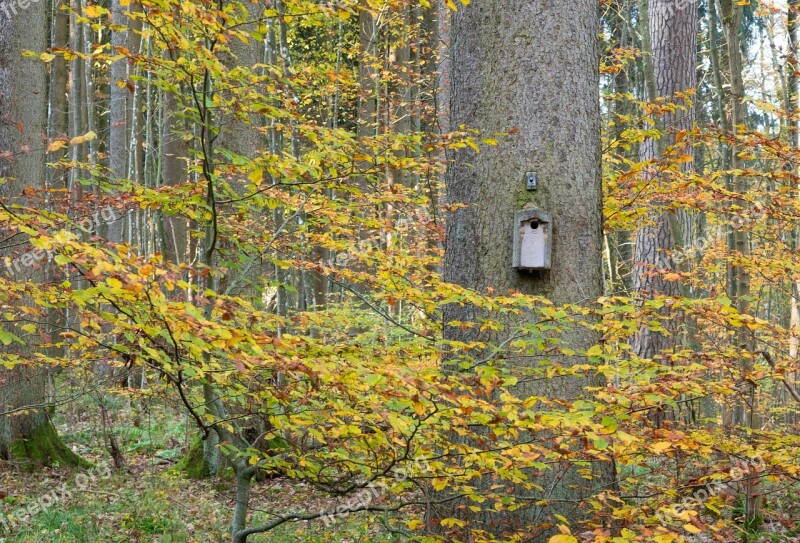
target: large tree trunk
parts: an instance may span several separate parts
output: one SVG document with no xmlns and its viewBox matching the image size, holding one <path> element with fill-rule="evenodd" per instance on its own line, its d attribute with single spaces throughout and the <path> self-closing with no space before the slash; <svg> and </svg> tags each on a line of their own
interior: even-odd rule
<svg viewBox="0 0 800 543">
<path fill-rule="evenodd" d="M 479 128 L 487 134 L 510 130 L 513 136 L 477 153 L 468 149 L 457 152 L 446 176 L 448 204 L 465 204 L 447 215 L 445 280 L 476 289 L 503 293 L 512 290 L 531 295 L 544 295 L 557 304 L 590 302 L 602 295 L 602 232 L 600 162 L 600 118 L 598 94 L 598 24 L 597 3 L 591 0 L 556 2 L 545 0 L 498 0 L 473 3 L 453 14 L 450 50 L 450 124 Z M 477 528 L 499 533 L 527 527 L 532 541 L 545 540 L 549 532 L 541 524 L 559 524 L 549 515 L 560 514 L 575 522 L 584 517 L 580 503 L 598 488 L 612 488 L 614 475 L 612 465 L 597 463 L 593 480 L 584 480 L 569 466 L 559 480 L 553 473 L 535 481 L 550 492 L 551 506 L 517 511 L 511 514 L 470 514 L 469 509 L 454 507 L 446 515 L 466 518 Z M 552 213 L 552 271 L 524 272 L 512 268 L 512 240 L 515 210 L 533 206 Z M 571 378 L 515 391 L 522 395 L 553 395 L 568 402 L 582 396 L 585 386 L 600 384 L 587 379 Z M 574 329 L 561 336 L 564 345 L 579 351 L 598 342 L 595 333 L 585 329 Z M 480 316 L 474 307 L 452 305 L 445 310 L 445 321 L 475 322 Z M 473 341 L 478 330 L 446 326 L 445 335 L 448 340 Z M 526 191 L 525 172 L 537 172 L 540 188 L 534 192 Z M 575 361 L 565 357 L 557 362 L 568 365 Z"/>
<path fill-rule="evenodd" d="M 648 86 L 651 101 L 661 97 L 673 98 L 677 92 L 683 92 L 696 87 L 697 30 L 698 18 L 696 5 L 677 8 L 673 0 L 644 0 L 643 5 L 648 4 L 649 45 L 652 51 L 652 80 Z M 681 245 L 682 235 L 678 214 L 672 211 L 656 210 L 647 216 L 637 232 L 634 256 L 633 288 L 635 293 L 644 298 L 651 298 L 655 296 L 679 296 L 681 291 L 680 283 L 664 278 L 664 273 L 674 271 L 675 266 L 669 254 Z M 690 107 L 665 116 L 661 128 L 665 133 L 660 141 L 650 139 L 642 145 L 642 161 L 659 160 L 665 148 L 675 144 L 675 131 L 690 129 L 694 121 L 694 109 Z M 643 328 L 635 337 L 632 345 L 635 353 L 644 358 L 651 358 L 674 345 L 675 335 L 656 332 Z M 663 181 L 656 177 L 651 182 L 658 183 Z M 674 331 L 674 327 L 668 325 L 666 329 Z M 656 201 L 659 206 L 667 202 Z"/>
<path fill-rule="evenodd" d="M 23 10 L 19 10 L 14 18 L 0 18 L 0 157 L 0 177 L 9 178 L 0 188 L 0 198 L 5 206 L 27 205 L 23 193 L 24 187 L 44 188 L 46 179 L 45 159 L 47 123 L 47 88 L 46 65 L 36 58 L 24 58 L 21 53 L 26 50 L 44 51 L 48 44 L 48 2 L 38 2 Z M 11 370 L 0 371 L 0 414 L 0 456 L 29 460 L 36 464 L 80 464 L 84 462 L 61 443 L 48 417 L 46 390 L 46 367 L 22 364 Z M 12 323 L 4 325 L 6 330 L 16 334 L 29 344 L 23 349 L 16 347 L 17 354 L 29 355 L 35 352 L 37 343 L 42 341 L 40 335 L 26 333 Z M 19 273 L 18 281 L 29 279 L 36 283 L 42 280 L 41 272 L 29 267 L 12 273 Z M 8 306 L 3 311 L 13 311 L 14 307 Z"/>
</svg>

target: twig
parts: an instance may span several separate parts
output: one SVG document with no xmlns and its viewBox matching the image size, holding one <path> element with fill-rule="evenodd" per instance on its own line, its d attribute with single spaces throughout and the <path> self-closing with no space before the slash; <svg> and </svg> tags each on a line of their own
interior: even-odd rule
<svg viewBox="0 0 800 543">
<path fill-rule="evenodd" d="M 800 395 L 792 383 L 789 382 L 785 376 L 780 380 L 782 380 L 785 386 L 792 397 L 800 404 Z M 765 351 L 758 351 L 754 354 L 760 354 L 767 362 L 772 369 L 775 370 L 776 366 L 769 352 Z"/>
</svg>

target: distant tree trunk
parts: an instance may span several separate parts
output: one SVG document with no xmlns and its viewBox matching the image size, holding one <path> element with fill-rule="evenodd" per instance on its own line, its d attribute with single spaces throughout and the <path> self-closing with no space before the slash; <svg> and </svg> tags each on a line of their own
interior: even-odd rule
<svg viewBox="0 0 800 543">
<path fill-rule="evenodd" d="M 52 139 L 67 136 L 69 132 L 68 83 L 70 73 L 67 62 L 60 54 L 50 62 L 48 135 Z M 61 3 L 57 0 L 53 0 L 51 12 L 52 22 L 52 34 L 51 47 L 65 49 L 69 47 L 69 12 L 61 9 Z M 52 187 L 63 189 L 68 187 L 67 171 L 59 168 L 53 168 L 49 170 L 50 177 L 49 182 Z M 66 147 L 49 155 L 48 160 L 56 162 L 66 156 L 68 150 Z"/>
<path fill-rule="evenodd" d="M 800 97 L 800 79 L 797 73 L 800 56 L 800 0 L 791 0 L 787 8 L 788 50 L 788 73 L 786 77 L 785 104 L 786 115 L 797 115 Z M 795 281 L 793 285 L 793 295 L 790 300 L 790 358 L 797 359 L 800 355 L 800 281 Z M 789 144 L 796 148 L 800 147 L 800 127 L 794 117 L 787 117 Z M 800 225 L 794 233 L 795 251 L 800 245 Z M 797 376 L 795 373 L 794 379 L 795 383 Z"/>
<path fill-rule="evenodd" d="M 598 97 L 598 24 L 597 3 L 591 0 L 556 2 L 541 0 L 495 0 L 491 2 L 473 2 L 452 15 L 450 54 L 451 67 L 450 122 L 453 127 L 464 125 L 492 133 L 517 129 L 517 134 L 477 153 L 467 149 L 456 152 L 446 177 L 448 204 L 464 204 L 447 215 L 446 232 L 445 280 L 482 291 L 491 288 L 500 294 L 511 290 L 532 295 L 545 295 L 556 304 L 591 302 L 602 295 L 602 237 L 600 159 L 600 115 Z M 457 505 L 435 514 L 467 519 L 474 527 L 498 534 L 523 528 L 532 530 L 527 541 L 545 541 L 552 531 L 541 527 L 560 523 L 549 515 L 559 514 L 576 523 L 585 517 L 581 502 L 601 488 L 613 488 L 614 472 L 612 464 L 596 463 L 592 481 L 582 478 L 571 465 L 535 480 L 550 491 L 550 505 L 505 513 L 474 513 Z M 553 235 L 552 271 L 530 273 L 512 268 L 512 239 L 514 213 L 526 206 L 534 206 L 552 213 Z M 567 402 L 581 397 L 585 386 L 600 385 L 602 380 L 571 378 L 539 386 L 529 385 L 515 392 L 524 395 L 553 395 Z M 585 329 L 573 329 L 560 338 L 565 346 L 579 351 L 597 343 L 597 334 Z M 481 315 L 475 307 L 452 305 L 445 309 L 445 321 L 475 322 Z M 476 330 L 445 326 L 446 339 L 471 342 L 481 333 Z M 538 173 L 540 190 L 528 193 L 524 180 L 526 170 Z M 579 360 L 563 356 L 558 362 L 567 366 Z"/>
<path fill-rule="evenodd" d="M 633 260 L 632 250 L 633 244 L 631 239 L 634 232 L 625 230 L 607 235 L 606 240 L 609 271 L 607 282 L 608 292 L 617 292 L 620 288 L 624 291 L 630 291 L 632 287 L 632 275 L 631 264 Z M 615 123 L 611 137 L 618 141 L 627 124 L 620 121 L 632 113 L 631 102 L 620 97 L 635 91 L 635 75 L 629 75 L 629 70 L 621 69 L 614 76 L 612 82 L 612 89 L 618 98 L 613 103 L 612 117 Z M 631 29 L 631 16 L 632 6 L 637 0 L 615 0 L 614 7 L 610 16 L 611 20 L 612 33 L 616 47 L 622 48 L 635 46 L 633 38 L 634 33 Z M 634 147 L 625 154 L 631 158 L 638 156 L 638 147 Z"/>
<path fill-rule="evenodd" d="M 109 167 L 113 176 L 117 178 L 126 178 L 128 170 L 127 166 L 129 153 L 128 139 L 128 113 L 130 109 L 127 70 L 127 56 L 114 61 L 110 64 L 109 98 L 109 116 L 110 120 L 108 152 L 109 158 Z M 126 8 L 122 4 L 120 0 L 112 0 L 111 10 L 113 29 L 111 35 L 112 55 L 121 55 L 121 48 L 126 48 L 128 44 L 127 33 L 128 19 L 125 13 Z"/>
<path fill-rule="evenodd" d="M 741 42 L 739 36 L 742 24 L 742 6 L 735 0 L 718 0 L 724 33 L 730 81 L 730 125 L 727 129 L 736 134 L 741 126 L 746 125 L 744 100 L 745 96 Z M 753 359 L 755 355 L 755 336 L 746 326 L 740 326 L 735 337 L 741 355 L 740 368 L 742 375 L 743 396 L 737 400 L 729 429 L 740 426 L 750 431 L 760 429 L 760 416 L 755 383 L 749 376 L 753 369 Z M 734 223 L 732 234 L 729 238 L 729 245 L 734 261 L 729 264 L 729 294 L 740 314 L 744 315 L 750 312 L 750 273 L 746 267 L 736 262 L 740 259 L 745 262 L 751 253 L 749 234 L 747 230 Z M 759 517 L 761 502 L 759 479 L 744 481 L 744 507 L 745 533 L 744 542 L 748 541 L 748 536 L 753 522 Z M 728 182 L 730 188 L 738 195 L 744 196 L 748 188 L 747 178 L 742 175 L 732 175 Z M 745 169 L 744 159 L 739 154 L 737 146 L 733 145 L 730 151 L 731 157 L 730 167 L 734 170 Z M 748 205 L 743 197 L 738 203 L 744 210 Z"/>
<path fill-rule="evenodd" d="M 360 56 L 358 73 L 360 93 L 358 103 L 358 127 L 357 132 L 360 137 L 367 137 L 374 136 L 376 132 L 378 101 L 378 71 L 374 64 L 376 60 L 378 35 L 377 25 L 366 0 L 362 0 L 359 15 L 359 24 Z"/>
<path fill-rule="evenodd" d="M 94 65 L 93 57 L 94 47 L 92 30 L 90 25 L 75 20 L 75 31 L 82 34 L 81 39 L 82 51 L 84 55 L 82 74 L 83 78 L 82 82 L 83 88 L 81 93 L 83 100 L 80 109 L 83 116 L 82 127 L 86 132 L 98 133 L 93 69 Z M 80 154 L 81 161 L 85 160 L 93 164 L 98 164 L 98 147 L 95 140 L 88 140 L 85 147 L 87 152 Z M 84 10 L 90 4 L 88 0 L 77 0 L 80 10 Z"/>
<path fill-rule="evenodd" d="M 113 28 L 111 34 L 112 55 L 124 55 L 119 59 L 111 62 L 109 70 L 109 85 L 108 148 L 108 167 L 114 179 L 127 179 L 129 172 L 129 158 L 131 154 L 131 139 L 130 135 L 132 115 L 132 94 L 128 86 L 128 60 L 123 50 L 128 48 L 129 43 L 128 36 L 129 19 L 121 0 L 111 0 L 111 11 Z M 123 243 L 131 240 L 127 239 L 130 224 L 133 219 L 132 214 L 125 212 L 120 219 L 100 229 L 101 235 L 105 234 L 108 240 L 115 243 Z M 102 366 L 98 367 L 103 374 L 110 370 Z"/>
<path fill-rule="evenodd" d="M 85 90 L 85 80 L 84 75 L 85 63 L 77 55 L 70 63 L 69 94 L 69 138 L 77 137 L 85 132 L 83 97 Z M 83 47 L 81 27 L 77 22 L 76 8 L 69 13 L 70 35 L 70 48 L 75 51 L 82 51 Z M 68 174 L 68 186 L 70 201 L 77 201 L 81 199 L 83 187 L 78 181 L 81 177 L 81 172 L 79 168 L 70 168 Z M 69 159 L 74 162 L 83 161 L 86 154 L 81 152 L 87 144 L 71 145 L 69 152 Z M 75 3 L 77 8 L 78 0 Z"/>
<path fill-rule="evenodd" d="M 44 51 L 48 46 L 47 2 L 38 2 L 23 10 L 19 10 L 14 18 L 0 18 L 0 154 L 0 177 L 9 178 L 0 188 L 0 198 L 5 206 L 27 204 L 22 190 L 27 186 L 38 190 L 45 186 L 46 178 L 47 80 L 46 66 L 38 59 L 21 57 L 24 50 Z M 3 457 L 24 459 L 36 464 L 86 464 L 61 442 L 48 416 L 46 391 L 47 371 L 41 366 L 22 364 L 11 370 L 0 371 L 0 392 L 0 453 Z M 28 334 L 12 324 L 2 325 L 29 343 L 24 349 L 15 348 L 15 352 L 24 356 L 36 352 L 35 344 L 41 341 L 39 334 Z M 41 273 L 31 268 L 19 271 L 34 282 L 41 282 Z"/>
<path fill-rule="evenodd" d="M 698 23 L 697 5 L 692 3 L 688 6 L 676 7 L 673 0 L 643 0 L 643 6 L 647 7 L 647 18 L 649 33 L 647 41 L 652 51 L 652 74 L 647 74 L 652 80 L 648 86 L 651 100 L 662 97 L 673 98 L 676 93 L 696 88 L 697 31 Z M 644 299 L 659 296 L 678 296 L 682 293 L 680 283 L 664 278 L 664 273 L 674 271 L 676 267 L 669 255 L 682 245 L 682 235 L 678 213 L 671 211 L 656 210 L 646 216 L 636 235 L 634 258 L 633 289 L 636 294 Z M 656 160 L 661 157 L 665 148 L 675 144 L 675 131 L 691 129 L 694 119 L 694 107 L 664 116 L 662 129 L 665 134 L 659 142 L 649 138 L 642 146 L 642 161 Z M 669 335 L 642 328 L 634 338 L 632 346 L 637 355 L 644 358 L 654 358 L 658 353 L 673 348 L 675 341 L 675 327 L 667 324 Z M 651 183 L 663 182 L 657 177 L 653 177 Z M 667 203 L 659 200 L 659 206 Z"/>
<path fill-rule="evenodd" d="M 187 161 L 189 154 L 188 143 L 183 137 L 182 133 L 186 131 L 185 122 L 179 110 L 180 102 L 176 95 L 170 92 L 163 92 L 162 104 L 163 118 L 162 129 L 160 137 L 161 159 L 161 174 L 163 183 L 168 186 L 176 186 L 188 181 Z M 163 223 L 164 232 L 163 241 L 166 258 L 175 263 L 187 263 L 192 259 L 191 252 L 192 241 L 188 236 L 189 220 L 179 215 L 164 216 Z"/>
<path fill-rule="evenodd" d="M 148 184 L 144 169 L 145 165 L 144 141 L 145 133 L 145 99 L 148 93 L 148 87 L 145 81 L 134 81 L 136 66 L 125 60 L 125 86 L 123 90 L 127 93 L 127 101 L 125 126 L 128 143 L 126 161 L 127 169 L 123 177 L 137 184 L 152 187 L 152 184 Z M 151 211 L 134 206 L 120 222 L 123 229 L 123 240 L 138 248 L 141 255 L 151 255 L 151 245 L 148 240 L 149 234 L 148 221 Z M 143 9 L 139 1 L 131 2 L 128 9 L 131 15 L 124 15 L 127 20 L 126 47 L 130 54 L 142 54 L 142 19 L 132 16 Z"/>
</svg>

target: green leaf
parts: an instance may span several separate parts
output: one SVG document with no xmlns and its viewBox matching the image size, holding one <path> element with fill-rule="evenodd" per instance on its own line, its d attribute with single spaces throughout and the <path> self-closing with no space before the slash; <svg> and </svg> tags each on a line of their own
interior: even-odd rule
<svg viewBox="0 0 800 543">
<path fill-rule="evenodd" d="M 606 416 L 601 420 L 602 428 L 602 433 L 607 434 L 612 434 L 617 430 L 618 424 L 617 420 L 611 417 Z"/>
</svg>

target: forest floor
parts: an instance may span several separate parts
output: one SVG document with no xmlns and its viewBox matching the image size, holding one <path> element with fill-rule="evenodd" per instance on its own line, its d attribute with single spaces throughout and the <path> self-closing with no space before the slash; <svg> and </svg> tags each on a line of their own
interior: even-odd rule
<svg viewBox="0 0 800 543">
<path fill-rule="evenodd" d="M 126 542 L 181 543 L 218 543 L 230 541 L 229 526 L 234 504 L 234 485 L 230 478 L 191 480 L 173 468 L 186 451 L 195 431 L 186 417 L 158 400 L 132 400 L 123 396 L 106 395 L 102 400 L 113 417 L 110 427 L 125 456 L 128 469 L 111 471 L 101 416 L 96 406 L 101 403 L 95 395 L 69 407 L 54 420 L 65 443 L 95 467 L 87 469 L 44 468 L 30 473 L 21 466 L 7 463 L 0 467 L 0 543 L 119 543 Z M 330 527 L 321 521 L 287 523 L 268 533 L 251 537 L 254 543 L 270 542 L 315 543 L 387 543 L 407 540 L 389 527 L 398 525 L 398 518 L 359 514 L 337 519 Z M 331 503 L 306 485 L 277 478 L 254 484 L 250 526 L 273 518 L 270 513 L 313 512 L 327 510 Z M 754 543 L 800 543 L 795 531 L 787 532 L 780 523 L 767 521 Z M 698 543 L 715 541 L 707 533 L 692 538 Z"/>
<path fill-rule="evenodd" d="M 29 474 L 20 466 L 7 464 L 0 469 L 0 543 L 74 543 L 103 542 L 216 543 L 229 541 L 229 527 L 234 501 L 233 481 L 229 479 L 190 480 L 172 468 L 185 451 L 191 438 L 192 429 L 182 417 L 171 415 L 169 409 L 151 405 L 138 427 L 127 420 L 125 405 L 112 405 L 117 416 L 113 433 L 126 452 L 127 470 L 109 471 L 110 458 L 105 450 L 100 417 L 91 411 L 88 404 L 76 407 L 56 419 L 62 439 L 77 453 L 94 464 L 95 468 L 73 470 L 45 468 Z M 354 515 L 327 526 L 321 521 L 287 523 L 267 534 L 250 537 L 255 542 L 398 542 L 383 526 L 382 518 Z M 261 482 L 254 486 L 251 525 L 268 519 L 270 512 L 308 512 L 326 509 L 325 499 L 315 495 L 308 486 L 280 478 Z M 126 399 L 112 398 L 111 403 L 124 404 Z"/>
</svg>

